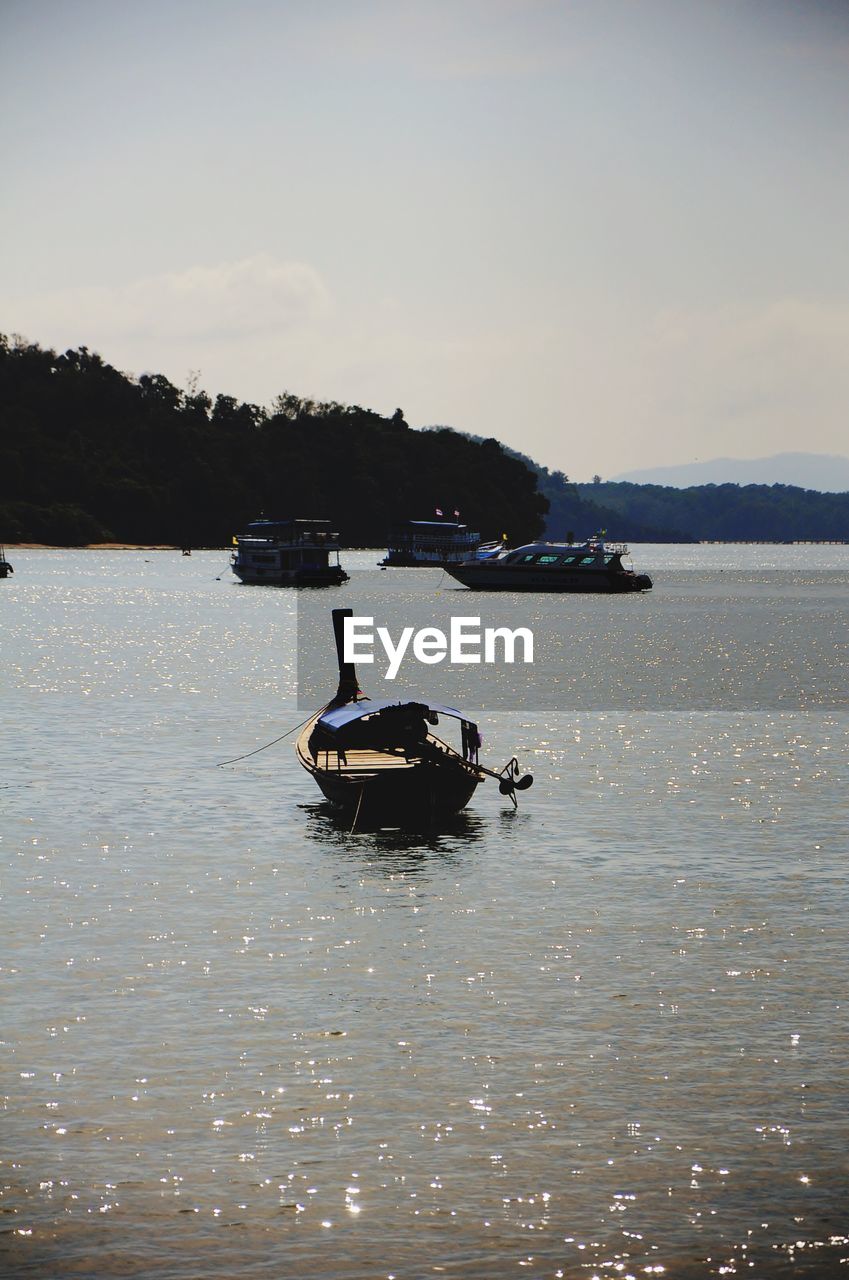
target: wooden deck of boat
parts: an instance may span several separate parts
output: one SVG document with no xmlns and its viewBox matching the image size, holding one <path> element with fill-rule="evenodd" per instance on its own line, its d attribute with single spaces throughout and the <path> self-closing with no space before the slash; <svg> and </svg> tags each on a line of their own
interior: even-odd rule
<svg viewBox="0 0 849 1280">
<path fill-rule="evenodd" d="M 315 763 L 315 767 L 339 773 L 350 773 L 382 771 L 388 769 L 409 769 L 420 761 L 420 757 L 409 758 L 384 752 L 368 750 L 352 750 L 342 754 L 332 751 L 321 750 Z"/>
<path fill-rule="evenodd" d="M 321 749 L 314 760 L 308 744 L 314 721 L 303 732 L 297 742 L 297 751 L 307 769 L 343 775 L 383 772 L 388 770 L 411 769 L 423 763 L 424 755 L 405 756 L 394 752 L 357 748 L 341 753 L 331 749 Z M 435 748 L 442 756 L 451 759 L 471 772 L 477 773 L 476 765 L 460 756 L 452 747 L 430 734 L 426 742 L 431 751 Z"/>
</svg>

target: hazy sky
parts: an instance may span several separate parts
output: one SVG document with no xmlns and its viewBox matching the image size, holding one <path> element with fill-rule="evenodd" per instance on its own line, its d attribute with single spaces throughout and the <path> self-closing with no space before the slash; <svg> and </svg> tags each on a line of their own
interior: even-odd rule
<svg viewBox="0 0 849 1280">
<path fill-rule="evenodd" d="M 85 344 L 128 373 L 163 372 L 182 388 L 195 370 L 203 387 L 267 405 L 282 390 L 404 413 L 412 425 L 444 424 L 498 438 L 577 478 L 719 455 L 747 457 L 787 450 L 849 453 L 849 0 L 629 0 L 146 0 L 0 0 L 0 94 L 2 98 L 0 329 L 60 348 Z"/>
</svg>

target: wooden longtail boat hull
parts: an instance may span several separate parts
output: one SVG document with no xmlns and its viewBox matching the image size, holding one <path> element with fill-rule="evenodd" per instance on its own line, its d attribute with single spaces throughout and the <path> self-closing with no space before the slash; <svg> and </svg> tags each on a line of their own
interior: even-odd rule
<svg viewBox="0 0 849 1280">
<path fill-rule="evenodd" d="M 377 751 L 319 752 L 315 760 L 309 748 L 309 740 L 316 723 L 317 716 L 304 729 L 298 740 L 296 749 L 300 763 L 313 777 L 324 795 L 334 806 L 356 818 L 358 824 L 402 825 L 428 823 L 455 814 L 466 806 L 485 774 L 437 739 L 428 737 L 426 744 L 427 756 L 408 758 L 389 752 Z"/>
</svg>

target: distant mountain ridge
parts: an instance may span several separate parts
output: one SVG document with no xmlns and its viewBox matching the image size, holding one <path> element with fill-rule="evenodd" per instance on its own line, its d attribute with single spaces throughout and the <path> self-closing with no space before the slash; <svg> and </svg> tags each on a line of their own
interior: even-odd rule
<svg viewBox="0 0 849 1280">
<path fill-rule="evenodd" d="M 552 471 L 515 450 L 503 445 L 504 451 L 535 472 L 539 493 L 547 500 L 546 535 L 556 541 L 568 536 L 570 531 L 583 538 L 603 528 L 611 538 L 639 542 L 755 541 L 849 541 L 849 493 L 813 490 L 784 484 L 709 483 L 684 487 L 626 482 L 574 483 L 562 471 Z"/>
<path fill-rule="evenodd" d="M 659 528 L 680 530 L 685 541 L 849 541 L 849 493 L 820 492 L 787 485 L 767 485 L 711 484 L 681 488 L 624 482 L 576 485 L 579 496 L 584 500 L 602 504 L 616 513 L 608 525 L 608 532 L 615 537 L 633 535 L 619 534 L 619 524 L 634 521 Z"/>
<path fill-rule="evenodd" d="M 612 481 L 660 485 L 677 488 L 686 488 L 712 484 L 768 485 L 781 484 L 821 492 L 841 493 L 849 491 L 849 458 L 839 455 L 827 455 L 802 452 L 786 452 L 762 458 L 752 459 L 720 458 L 684 464 L 634 470 L 612 477 Z"/>
<path fill-rule="evenodd" d="M 520 451 L 502 444 L 504 453 L 525 465 L 536 477 L 538 490 L 548 503 L 545 536 L 555 541 L 588 537 L 604 528 L 617 538 L 638 542 L 688 542 L 697 540 L 692 534 L 682 531 L 682 527 L 668 521 L 652 521 L 633 516 L 619 504 L 614 507 L 605 505 L 602 494 L 605 485 L 579 486 L 561 471 L 552 471 Z M 485 437 L 463 432 L 464 436 L 477 443 L 483 443 Z M 446 427 L 427 427 L 425 431 L 454 430 Z"/>
</svg>

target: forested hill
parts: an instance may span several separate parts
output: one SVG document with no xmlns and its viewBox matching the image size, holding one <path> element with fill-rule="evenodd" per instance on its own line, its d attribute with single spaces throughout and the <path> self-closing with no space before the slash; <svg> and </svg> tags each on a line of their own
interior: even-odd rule
<svg viewBox="0 0 849 1280">
<path fill-rule="evenodd" d="M 588 493 L 582 491 L 587 487 L 574 483 L 562 472 L 549 470 L 522 454 L 509 451 L 536 473 L 539 491 L 547 499 L 546 535 L 550 540 L 563 541 L 572 533 L 578 538 L 584 538 L 603 529 L 612 538 L 637 542 L 684 542 L 698 540 L 693 535 L 686 533 L 678 526 L 662 521 L 655 522 L 627 508 L 615 509 L 606 503 L 600 492 L 607 486 L 590 486 Z"/>
<path fill-rule="evenodd" d="M 609 532 L 617 530 L 617 521 L 632 520 L 650 525 L 677 529 L 688 539 L 726 541 L 849 541 L 849 493 L 824 493 L 781 484 L 765 485 L 709 484 L 686 489 L 622 482 L 581 484 L 576 487 L 582 499 L 599 503 L 615 514 L 608 523 Z"/>
<path fill-rule="evenodd" d="M 282 393 L 270 411 L 220 395 L 213 401 L 202 391 L 181 392 L 160 374 L 129 378 L 83 347 L 62 353 L 0 338 L 0 544 L 27 541 L 66 545 L 103 541 L 228 546 L 232 535 L 257 515 L 328 517 L 348 546 L 386 546 L 387 526 L 396 519 L 431 518 L 438 506 L 448 515 L 459 508 L 463 520 L 489 538 L 505 532 L 515 544 L 542 533 L 547 503 L 536 487 L 536 476 L 492 439 L 477 443 L 454 431 L 420 432 L 409 428 L 400 409 L 389 419 L 357 406 L 317 403 Z"/>
<path fill-rule="evenodd" d="M 654 524 L 634 515 L 626 509 L 614 510 L 598 497 L 599 491 L 594 485 L 588 495 L 582 494 L 581 487 L 560 471 L 552 471 L 517 450 L 504 446 L 506 453 L 525 464 L 536 476 L 538 489 L 548 503 L 545 536 L 551 541 L 562 541 L 573 536 L 581 540 L 604 529 L 611 538 L 642 542 L 683 542 L 697 540 L 678 529 L 662 523 Z M 482 436 L 468 435 L 469 440 L 481 442 Z M 431 432 L 447 428 L 430 427 Z"/>
<path fill-rule="evenodd" d="M 602 529 L 612 538 L 647 542 L 742 541 L 849 541 L 849 493 L 820 492 L 782 484 L 763 485 L 709 484 L 682 489 L 665 486 L 619 482 L 574 483 L 561 471 L 551 471 L 523 454 L 510 449 L 505 450 L 536 473 L 539 492 L 547 499 L 546 536 L 552 540 L 563 540 L 571 530 L 580 538 Z"/>
<path fill-rule="evenodd" d="M 506 533 L 515 546 L 541 534 L 560 541 L 572 532 L 581 539 L 602 528 L 611 538 L 644 541 L 739 540 L 849 540 L 849 494 L 821 493 L 783 485 L 706 485 L 685 489 L 629 483 L 578 484 L 493 441 L 443 428 L 412 431 L 399 408 L 390 419 L 358 406 L 314 402 L 284 392 L 269 410 L 221 394 L 213 401 L 202 390 L 181 391 L 160 374 L 129 378 L 83 347 L 63 354 L 0 336 L 0 544 L 28 541 L 70 546 L 101 541 L 219 546 L 257 515 L 329 517 L 348 546 L 385 546 L 388 528 L 396 519 L 431 518 L 438 506 L 449 516 L 455 509 L 487 539 Z"/>
</svg>

